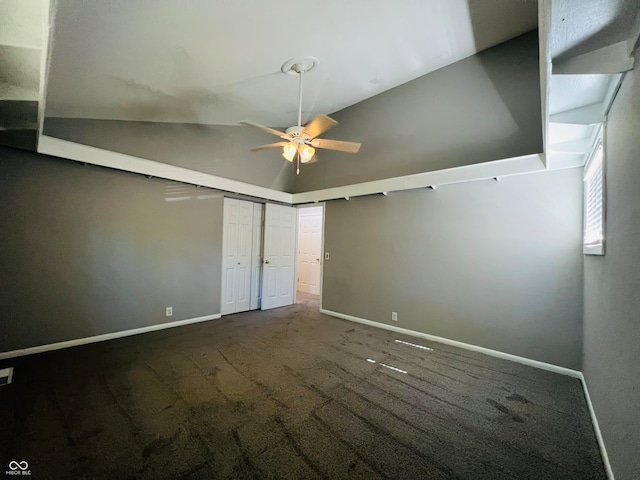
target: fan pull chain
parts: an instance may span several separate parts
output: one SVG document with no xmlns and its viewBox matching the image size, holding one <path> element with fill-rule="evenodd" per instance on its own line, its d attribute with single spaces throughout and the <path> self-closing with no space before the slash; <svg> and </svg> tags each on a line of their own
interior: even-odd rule
<svg viewBox="0 0 640 480">
<path fill-rule="evenodd" d="M 296 174 L 299 175 L 300 169 L 300 153 L 298 150 L 297 155 L 297 170 Z"/>
</svg>

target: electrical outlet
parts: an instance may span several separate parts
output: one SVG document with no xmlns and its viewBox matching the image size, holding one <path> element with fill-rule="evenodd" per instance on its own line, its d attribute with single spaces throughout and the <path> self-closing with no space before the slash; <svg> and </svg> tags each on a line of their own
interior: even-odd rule
<svg viewBox="0 0 640 480">
<path fill-rule="evenodd" d="M 391 319 L 392 321 L 396 321 L 397 323 L 398 319 L 398 315 L 397 312 L 392 312 Z"/>
<path fill-rule="evenodd" d="M 330 256 L 328 252 L 325 252 L 325 260 L 329 260 Z"/>
<path fill-rule="evenodd" d="M 173 308 L 171 307 L 167 307 L 166 310 L 166 316 L 169 317 L 173 316 Z"/>
</svg>

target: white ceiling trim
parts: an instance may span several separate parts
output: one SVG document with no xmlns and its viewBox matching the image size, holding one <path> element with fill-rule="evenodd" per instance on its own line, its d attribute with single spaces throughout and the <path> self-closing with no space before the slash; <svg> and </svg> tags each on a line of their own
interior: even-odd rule
<svg viewBox="0 0 640 480">
<path fill-rule="evenodd" d="M 559 62 L 553 65 L 553 74 L 560 74 L 584 75 L 593 74 L 612 74 L 621 73 L 633 69 L 634 63 L 634 59 L 628 54 L 628 47 L 629 41 L 626 40 Z"/>
<path fill-rule="evenodd" d="M 631 31 L 630 39 L 629 37 L 628 42 L 628 46 L 627 50 L 630 57 L 635 50 L 640 44 L 640 11 L 638 11 L 634 25 Z"/>
<path fill-rule="evenodd" d="M 188 169 L 72 142 L 41 134 L 38 146 L 39 153 L 130 172 L 207 187 L 273 201 L 291 204 L 312 203 L 312 202 L 428 187 L 544 171 L 546 169 L 542 153 L 428 172 L 308 192 L 292 194 L 208 174 Z"/>
<path fill-rule="evenodd" d="M 545 171 L 546 169 L 542 154 L 534 154 L 524 156 L 428 172 L 337 187 L 314 191 L 293 194 L 293 204 L 317 202 L 342 198 L 376 194 L 387 192 L 406 190 L 488 179 L 506 176 Z"/>
<path fill-rule="evenodd" d="M 543 138 L 543 152 L 547 152 L 549 131 L 549 118 L 550 90 L 552 66 L 551 60 L 549 36 L 549 32 L 551 21 L 551 5 L 549 0 L 539 0 L 538 5 L 539 47 L 540 57 L 539 55 L 540 75 L 541 103 Z M 548 167 L 546 156 L 543 156 L 543 163 Z"/>
<path fill-rule="evenodd" d="M 591 125 L 604 122 L 604 112 L 603 103 L 596 103 L 578 108 L 557 113 L 557 114 L 550 115 L 550 123 L 560 123 L 586 125 Z"/>
<path fill-rule="evenodd" d="M 50 22 L 50 17 L 52 9 L 51 0 L 42 0 L 42 40 L 40 66 L 40 81 L 39 86 L 37 139 L 36 141 L 39 145 L 39 140 L 42 135 L 43 131 L 45 117 L 49 64 L 49 55 L 51 42 L 51 38 L 53 34 L 53 28 L 49 28 Z M 55 6 L 58 0 L 53 0 Z"/>
<path fill-rule="evenodd" d="M 41 134 L 38 145 L 38 152 L 44 154 L 78 161 L 155 177 L 183 182 L 270 200 L 290 204 L 292 203 L 292 194 L 233 180 L 211 175 L 180 167 L 80 144 Z"/>
</svg>

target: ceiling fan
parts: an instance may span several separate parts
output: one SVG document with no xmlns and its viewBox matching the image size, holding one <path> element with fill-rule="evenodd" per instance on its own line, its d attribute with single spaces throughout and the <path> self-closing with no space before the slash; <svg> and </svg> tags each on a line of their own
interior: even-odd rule
<svg viewBox="0 0 640 480">
<path fill-rule="evenodd" d="M 315 57 L 297 57 L 289 60 L 282 65 L 281 69 L 283 73 L 299 76 L 298 124 L 288 128 L 283 132 L 251 122 L 245 121 L 239 123 L 259 129 L 263 131 L 280 137 L 282 141 L 257 147 L 250 149 L 254 151 L 275 148 L 282 148 L 284 158 L 290 162 L 296 161 L 297 165 L 296 173 L 299 174 L 301 163 L 310 163 L 314 158 L 316 148 L 333 150 L 351 153 L 357 153 L 361 147 L 361 143 L 317 138 L 322 134 L 339 123 L 325 115 L 318 115 L 305 126 L 301 125 L 302 109 L 302 87 L 303 75 L 317 65 L 318 61 Z"/>
</svg>

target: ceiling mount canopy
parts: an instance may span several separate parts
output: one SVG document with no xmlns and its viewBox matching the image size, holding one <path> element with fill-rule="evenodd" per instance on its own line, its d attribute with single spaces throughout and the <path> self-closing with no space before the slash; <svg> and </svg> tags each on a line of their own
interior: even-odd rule
<svg viewBox="0 0 640 480">
<path fill-rule="evenodd" d="M 299 75 L 298 125 L 287 128 L 285 133 L 277 130 L 247 121 L 240 122 L 241 124 L 257 128 L 268 133 L 279 136 L 283 141 L 257 147 L 250 149 L 254 151 L 273 148 L 282 148 L 282 155 L 289 162 L 296 160 L 297 166 L 296 173 L 299 174 L 301 163 L 313 163 L 315 154 L 315 148 L 327 149 L 353 153 L 358 153 L 361 143 L 332 140 L 324 140 L 317 137 L 339 123 L 325 115 L 319 115 L 306 125 L 302 127 L 302 107 L 303 75 L 317 66 L 319 62 L 317 58 L 311 56 L 293 57 L 282 64 L 281 68 L 282 72 L 289 75 Z"/>
<path fill-rule="evenodd" d="M 301 73 L 305 73 L 310 71 L 318 65 L 319 61 L 316 57 L 310 56 L 302 56 L 298 57 L 294 57 L 290 59 L 283 63 L 281 67 L 281 71 L 286 74 L 291 75 L 297 75 Z"/>
</svg>

